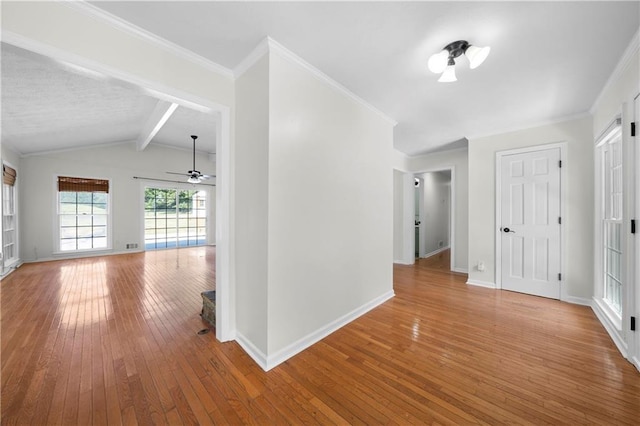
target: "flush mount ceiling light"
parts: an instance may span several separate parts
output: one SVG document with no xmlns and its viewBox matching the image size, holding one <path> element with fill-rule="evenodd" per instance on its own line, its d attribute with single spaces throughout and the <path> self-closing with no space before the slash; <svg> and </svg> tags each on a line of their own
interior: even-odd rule
<svg viewBox="0 0 640 426">
<path fill-rule="evenodd" d="M 455 58 L 464 54 L 468 59 L 470 63 L 470 68 L 474 69 L 480 65 L 487 57 L 490 51 L 490 47 L 479 47 L 471 45 L 466 40 L 460 40 L 451 43 L 444 47 L 442 51 L 431 56 L 428 61 L 428 66 L 431 71 L 435 73 L 442 73 L 441 77 L 437 80 L 440 82 L 450 82 L 457 81 L 455 74 Z"/>
</svg>

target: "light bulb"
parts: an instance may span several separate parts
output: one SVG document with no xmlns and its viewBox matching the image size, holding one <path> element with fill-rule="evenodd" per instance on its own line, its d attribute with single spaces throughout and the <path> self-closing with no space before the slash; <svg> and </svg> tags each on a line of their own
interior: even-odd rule
<svg viewBox="0 0 640 426">
<path fill-rule="evenodd" d="M 453 82 L 457 81 L 457 79 L 455 75 L 455 65 L 450 65 L 446 67 L 446 68 L 439 79 L 438 78 L 438 82 Z"/>
<path fill-rule="evenodd" d="M 441 73 L 446 69 L 449 55 L 449 53 L 447 50 L 442 50 L 442 51 L 431 56 L 428 61 L 428 68 L 434 73 Z"/>
<path fill-rule="evenodd" d="M 465 55 L 469 60 L 471 69 L 474 69 L 484 62 L 490 52 L 490 47 L 485 47 L 481 48 L 476 46 L 471 45 L 466 49 Z"/>
</svg>

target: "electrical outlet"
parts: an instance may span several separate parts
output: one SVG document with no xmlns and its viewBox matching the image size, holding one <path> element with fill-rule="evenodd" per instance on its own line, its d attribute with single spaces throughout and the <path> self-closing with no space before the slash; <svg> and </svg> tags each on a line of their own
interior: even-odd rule
<svg viewBox="0 0 640 426">
<path fill-rule="evenodd" d="M 478 261 L 477 268 L 478 271 L 483 272 L 485 270 L 485 266 L 483 261 Z"/>
</svg>

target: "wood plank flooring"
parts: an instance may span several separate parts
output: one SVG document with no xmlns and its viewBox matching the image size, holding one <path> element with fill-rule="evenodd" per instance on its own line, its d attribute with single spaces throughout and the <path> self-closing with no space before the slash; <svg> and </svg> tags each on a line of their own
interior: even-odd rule
<svg viewBox="0 0 640 426">
<path fill-rule="evenodd" d="M 1 282 L 1 408 L 2 424 L 64 425 L 245 424 L 640 424 L 640 373 L 621 356 L 589 308 L 514 293 L 467 286 L 463 275 L 443 272 L 428 265 L 394 266 L 396 297 L 265 374 L 235 343 L 218 343 L 213 332 L 198 336 L 197 331 L 207 326 L 198 315 L 203 303 L 199 292 L 215 288 L 214 247 L 204 247 L 24 265 Z"/>
</svg>

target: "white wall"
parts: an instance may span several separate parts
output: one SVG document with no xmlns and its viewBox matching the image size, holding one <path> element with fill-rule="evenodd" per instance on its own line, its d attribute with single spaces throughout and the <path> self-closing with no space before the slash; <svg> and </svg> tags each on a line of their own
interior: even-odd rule
<svg viewBox="0 0 640 426">
<path fill-rule="evenodd" d="M 56 180 L 58 175 L 101 178 L 110 179 L 110 185 L 113 252 L 124 252 L 126 243 L 139 243 L 139 250 L 144 247 L 142 221 L 144 205 L 142 199 L 144 185 L 207 189 L 209 203 L 215 200 L 215 187 L 159 182 L 154 183 L 132 178 L 135 176 L 174 180 L 175 176 L 165 172 L 186 170 L 192 161 L 192 152 L 149 145 L 143 152 L 137 152 L 134 142 L 103 147 L 83 149 L 28 156 L 21 158 L 20 205 L 20 240 L 21 258 L 25 261 L 45 260 L 73 256 L 69 254 L 54 254 L 57 250 L 57 243 L 54 239 L 57 225 L 56 200 Z M 197 155 L 196 161 L 204 171 L 215 173 L 215 166 L 206 155 Z M 215 243 L 215 216 L 212 207 L 209 211 L 209 243 Z"/>
<path fill-rule="evenodd" d="M 421 240 L 421 255 L 427 256 L 443 248 L 449 247 L 450 198 L 451 180 L 449 172 L 434 172 L 422 174 L 418 176 L 423 179 L 421 188 L 423 195 L 422 219 L 423 237 Z"/>
<path fill-rule="evenodd" d="M 499 225 L 495 223 L 495 162 L 496 152 L 551 143 L 565 142 L 567 147 L 566 160 L 563 165 L 565 179 L 562 183 L 564 210 L 562 238 L 566 239 L 563 244 L 563 264 L 562 269 L 564 285 L 562 292 L 563 300 L 585 300 L 592 296 L 593 271 L 591 267 L 593 256 L 593 150 L 592 121 L 589 117 L 554 124 L 471 140 L 469 142 L 469 260 L 470 266 L 468 282 L 495 285 L 495 238 L 496 230 Z M 476 267 L 479 260 L 485 263 L 485 271 L 479 272 Z"/>
<path fill-rule="evenodd" d="M 394 263 L 405 264 L 409 265 L 415 263 L 414 244 L 414 200 L 415 194 L 413 174 L 394 169 L 394 258 Z"/>
<path fill-rule="evenodd" d="M 449 168 L 453 168 L 453 185 L 452 190 L 455 198 L 451 201 L 454 208 L 454 223 L 452 224 L 454 231 L 454 246 L 455 250 L 453 262 L 453 269 L 458 272 L 462 272 L 466 273 L 468 269 L 469 213 L 468 199 L 469 195 L 468 187 L 469 183 L 468 169 L 469 165 L 469 154 L 467 149 L 461 149 L 434 153 L 413 157 L 408 160 L 409 170 L 418 173 L 428 171 L 434 171 Z"/>
<path fill-rule="evenodd" d="M 392 296 L 393 226 L 393 177 L 391 161 L 393 147 L 393 124 L 298 64 L 292 62 L 277 52 L 270 57 L 269 198 L 269 295 L 269 355 L 279 358 L 278 353 L 290 351 L 301 342 L 312 342 L 336 324 Z"/>
<path fill-rule="evenodd" d="M 236 314 L 237 332 L 241 339 L 251 344 L 260 357 L 265 357 L 268 351 L 267 342 L 267 305 L 268 249 L 267 242 L 268 234 L 269 108 L 269 57 L 266 55 L 236 80 L 236 156 L 237 160 L 235 170 L 237 195 L 236 200 L 237 211 L 236 252 L 237 262 L 252 266 L 236 270 L 236 287 L 237 309 Z"/>
</svg>

